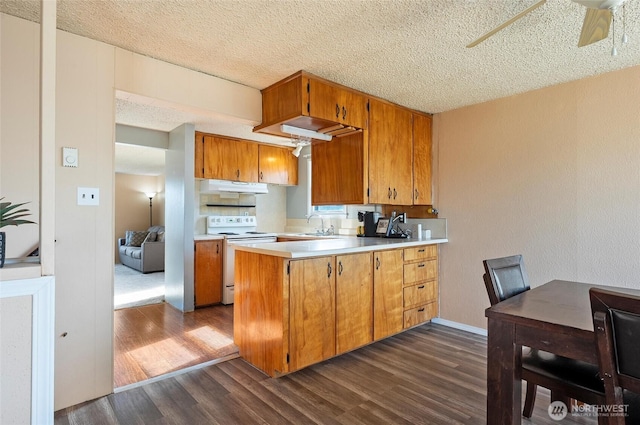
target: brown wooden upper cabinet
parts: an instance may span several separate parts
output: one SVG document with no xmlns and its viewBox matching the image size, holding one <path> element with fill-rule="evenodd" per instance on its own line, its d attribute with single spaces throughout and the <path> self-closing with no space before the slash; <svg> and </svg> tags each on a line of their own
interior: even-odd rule
<svg viewBox="0 0 640 425">
<path fill-rule="evenodd" d="M 328 134 L 338 136 L 359 132 L 367 127 L 367 97 L 362 93 L 312 75 L 303 71 L 302 70 L 262 90 L 263 119 L 261 124 L 255 127 L 254 131 L 278 136 L 289 137 L 288 133 L 281 131 L 280 126 L 284 124 Z"/>
<path fill-rule="evenodd" d="M 413 113 L 413 205 L 432 205 L 432 192 L 431 188 L 432 182 L 432 170 L 431 166 L 432 148 L 432 119 L 430 115 Z"/>
<path fill-rule="evenodd" d="M 311 147 L 312 157 L 312 182 L 311 199 L 313 205 L 358 204 L 368 204 L 366 178 L 368 168 L 365 163 L 366 153 L 366 145 L 362 132 L 339 138 L 326 142 L 314 142 Z"/>
<path fill-rule="evenodd" d="M 195 137 L 195 178 L 231 180 L 236 181 L 269 183 L 283 185 L 298 185 L 298 159 L 291 154 L 292 148 L 261 144 L 251 141 L 220 136 L 206 133 L 196 132 Z"/>
<path fill-rule="evenodd" d="M 309 78 L 309 115 L 315 117 L 326 120 L 361 129 L 366 128 L 367 118 L 366 104 L 367 100 L 364 96 L 339 86 L 317 79 Z"/>
<path fill-rule="evenodd" d="M 264 183 L 268 183 L 284 185 L 297 185 L 298 181 L 298 158 L 291 154 L 291 149 L 267 145 L 259 145 L 259 182 Z"/>
<path fill-rule="evenodd" d="M 258 182 L 258 144 L 242 140 L 210 135 L 205 135 L 204 137 L 203 168 L 204 166 L 203 178 L 248 182 Z"/>
<path fill-rule="evenodd" d="M 369 155 L 369 203 L 378 204 L 412 205 L 413 191 L 413 166 L 412 111 L 384 101 L 370 99 Z"/>
<path fill-rule="evenodd" d="M 324 132 L 336 131 L 332 140 L 327 142 L 316 140 L 312 141 L 312 205 L 350 204 L 375 204 L 404 206 L 432 204 L 431 184 L 431 115 L 409 109 L 328 81 L 301 71 L 263 90 L 263 122 L 254 131 L 289 137 L 280 131 L 280 125 L 284 124 Z M 350 128 L 362 129 L 355 132 L 344 132 Z"/>
</svg>

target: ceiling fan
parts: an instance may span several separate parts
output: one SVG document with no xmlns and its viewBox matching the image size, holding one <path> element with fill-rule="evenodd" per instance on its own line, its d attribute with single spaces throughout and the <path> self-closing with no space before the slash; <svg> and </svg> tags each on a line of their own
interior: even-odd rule
<svg viewBox="0 0 640 425">
<path fill-rule="evenodd" d="M 587 7 L 587 9 L 578 44 L 578 47 L 582 47 L 604 39 L 608 36 L 609 30 L 613 17 L 613 12 L 627 0 L 570 0 Z M 541 0 L 507 21 L 482 36 L 465 47 L 471 48 L 479 44 L 498 32 L 546 3 L 547 0 Z"/>
</svg>

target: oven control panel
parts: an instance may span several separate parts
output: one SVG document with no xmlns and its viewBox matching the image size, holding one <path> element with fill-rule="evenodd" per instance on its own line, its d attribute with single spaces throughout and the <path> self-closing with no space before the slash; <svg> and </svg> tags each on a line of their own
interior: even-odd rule
<svg viewBox="0 0 640 425">
<path fill-rule="evenodd" d="M 207 227 L 211 228 L 226 227 L 255 227 L 257 223 L 256 222 L 256 216 L 208 216 L 207 219 Z"/>
</svg>

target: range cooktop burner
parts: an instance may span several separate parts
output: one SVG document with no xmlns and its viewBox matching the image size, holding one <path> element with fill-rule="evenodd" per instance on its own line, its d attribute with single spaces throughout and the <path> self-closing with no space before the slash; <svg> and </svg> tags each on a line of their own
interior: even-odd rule
<svg viewBox="0 0 640 425">
<path fill-rule="evenodd" d="M 222 235 L 238 235 L 238 233 L 230 232 L 220 232 L 217 234 Z"/>
</svg>

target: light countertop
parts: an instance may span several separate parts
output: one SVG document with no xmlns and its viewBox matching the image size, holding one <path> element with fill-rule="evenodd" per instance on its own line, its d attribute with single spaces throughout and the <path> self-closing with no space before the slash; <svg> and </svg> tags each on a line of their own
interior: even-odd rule
<svg viewBox="0 0 640 425">
<path fill-rule="evenodd" d="M 219 240 L 224 239 L 224 236 L 220 235 L 219 235 L 197 234 L 199 235 L 194 235 L 194 241 L 213 240 Z"/>
<path fill-rule="evenodd" d="M 233 249 L 244 251 L 286 258 L 301 258 L 348 254 L 362 252 L 375 251 L 398 248 L 402 248 L 425 245 L 446 243 L 449 239 L 402 239 L 367 237 L 339 237 L 341 238 L 308 240 L 268 243 L 252 244 L 236 246 Z"/>
</svg>

